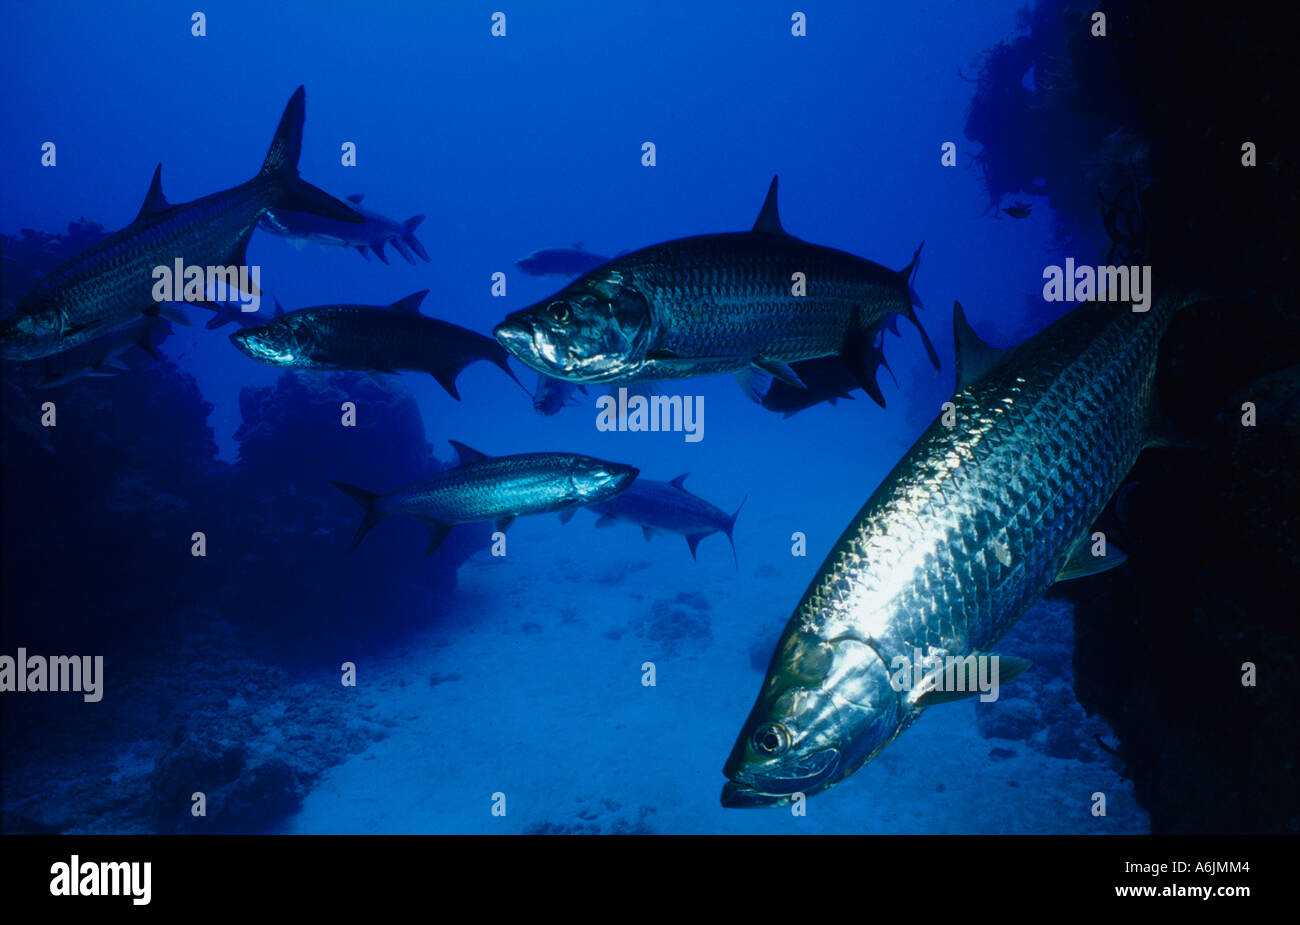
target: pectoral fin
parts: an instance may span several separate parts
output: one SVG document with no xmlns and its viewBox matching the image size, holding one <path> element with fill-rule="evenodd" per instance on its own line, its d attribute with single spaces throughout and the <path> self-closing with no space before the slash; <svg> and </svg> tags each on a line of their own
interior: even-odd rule
<svg viewBox="0 0 1300 925">
<path fill-rule="evenodd" d="M 516 519 L 518 515 L 508 515 L 496 519 L 495 524 L 496 531 L 497 530 L 504 533 L 513 523 Z"/>
<path fill-rule="evenodd" d="M 1014 679 L 1031 667 L 1032 662 L 1026 658 L 980 653 L 971 653 L 980 659 L 997 658 L 997 686 Z M 915 702 L 918 707 L 928 707 L 963 700 L 986 693 L 974 685 L 974 689 L 958 690 L 931 690 L 922 694 Z M 936 674 L 941 678 L 944 672 L 940 669 Z"/>
<path fill-rule="evenodd" d="M 1056 582 L 1091 576 L 1106 571 L 1119 565 L 1126 561 L 1128 557 L 1120 548 L 1112 543 L 1106 542 L 1106 555 L 1093 555 L 1093 545 L 1089 535 L 1085 535 L 1076 545 L 1069 558 L 1057 576 Z"/>
</svg>

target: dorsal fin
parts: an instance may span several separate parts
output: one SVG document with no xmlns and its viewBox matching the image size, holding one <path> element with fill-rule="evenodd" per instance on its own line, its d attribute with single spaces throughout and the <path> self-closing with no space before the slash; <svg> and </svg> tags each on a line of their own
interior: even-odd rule
<svg viewBox="0 0 1300 925">
<path fill-rule="evenodd" d="M 364 198 L 364 194 L 354 194 L 346 197 L 347 201 L 351 202 L 355 204 L 360 204 Z"/>
<path fill-rule="evenodd" d="M 786 234 L 780 223 L 778 207 L 778 176 L 773 176 L 765 201 L 752 229 L 755 232 L 762 232 L 778 234 Z"/>
<path fill-rule="evenodd" d="M 485 454 L 471 448 L 460 442 L 453 440 L 449 440 L 449 442 L 457 452 L 459 464 L 464 465 L 486 459 L 490 458 Z"/>
<path fill-rule="evenodd" d="M 990 346 L 979 338 L 966 319 L 963 309 L 959 302 L 954 301 L 953 323 L 956 358 L 956 368 L 957 390 L 961 390 L 981 377 L 999 363 L 1004 351 Z"/>
<path fill-rule="evenodd" d="M 392 304 L 392 308 L 397 310 L 410 312 L 418 314 L 420 305 L 427 294 L 429 290 L 426 289 L 412 294 Z"/>
<path fill-rule="evenodd" d="M 669 484 L 678 489 L 683 491 L 687 491 L 684 485 L 684 481 L 688 477 L 690 473 L 686 472 L 671 480 Z"/>
<path fill-rule="evenodd" d="M 273 297 L 274 308 L 272 316 L 274 318 L 278 318 L 284 314 L 283 308 L 277 297 Z"/>
<path fill-rule="evenodd" d="M 137 216 L 137 220 L 168 209 L 170 205 L 163 194 L 161 184 L 161 162 L 155 169 L 147 195 Z"/>
</svg>

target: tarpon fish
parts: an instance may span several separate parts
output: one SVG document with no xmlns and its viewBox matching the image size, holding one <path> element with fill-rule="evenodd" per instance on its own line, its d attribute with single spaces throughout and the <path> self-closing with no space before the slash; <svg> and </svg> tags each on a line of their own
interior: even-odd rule
<svg viewBox="0 0 1300 925">
<path fill-rule="evenodd" d="M 418 308 L 428 290 L 410 295 L 388 307 L 357 305 L 325 305 L 284 313 L 261 325 L 233 332 L 229 338 L 245 355 L 265 364 L 285 368 L 327 370 L 363 370 L 386 374 L 404 370 L 430 373 L 453 398 L 460 399 L 455 380 L 465 367 L 480 360 L 495 364 L 518 383 L 509 365 L 507 354 L 493 339 L 448 322 L 421 315 Z"/>
<path fill-rule="evenodd" d="M 353 209 L 364 217 L 364 222 L 360 224 L 335 220 L 305 212 L 277 209 L 267 213 L 261 220 L 261 227 L 271 233 L 288 239 L 300 250 L 309 241 L 325 246 L 352 247 L 368 260 L 371 251 L 384 263 L 389 264 L 383 249 L 389 243 L 407 262 L 414 263 L 412 251 L 425 261 L 430 262 L 426 250 L 413 234 L 425 217 L 419 214 L 400 223 L 361 205 L 364 194 L 355 194 L 345 198 Z"/>
<path fill-rule="evenodd" d="M 580 242 L 568 248 L 545 248 L 537 250 L 515 261 L 515 267 L 525 274 L 536 276 L 565 276 L 570 278 L 580 276 L 609 262 L 609 257 L 587 251 Z"/>
<path fill-rule="evenodd" d="M 587 505 L 587 509 L 598 516 L 596 527 L 605 527 L 624 522 L 640 526 L 647 541 L 660 531 L 675 533 L 685 537 L 693 559 L 702 539 L 716 532 L 723 532 L 731 543 L 734 559 L 736 555 L 733 532 L 736 520 L 744 502 L 730 515 L 686 489 L 684 484 L 689 472 L 667 482 L 638 479 L 625 491 L 611 499 Z M 560 517 L 567 522 L 573 511 L 567 511 Z"/>
<path fill-rule="evenodd" d="M 1158 342 L 1176 309 L 1197 299 L 1161 301 L 1147 313 L 1134 313 L 1126 303 L 1086 303 L 1010 351 L 994 351 L 974 336 L 958 304 L 954 309 L 958 385 L 947 427 L 942 413 L 882 482 L 837 542 L 798 605 L 777 646 L 759 695 L 725 765 L 724 807 L 776 806 L 826 789 L 860 769 L 914 722 L 926 707 L 970 695 L 947 686 L 903 684 L 897 672 L 921 653 L 925 656 L 992 659 L 996 642 L 1055 581 L 1101 571 L 1124 560 L 1114 547 L 1100 557 L 1089 530 L 1145 446 L 1170 443 L 1153 408 L 1152 387 Z M 996 664 L 1003 682 L 1028 666 L 1024 660 L 1004 656 Z"/>
<path fill-rule="evenodd" d="M 585 387 L 538 373 L 537 384 L 533 393 L 533 404 L 535 411 L 544 416 L 553 416 L 565 407 L 578 404 L 573 397 L 575 392 L 587 393 Z"/>
<path fill-rule="evenodd" d="M 400 512 L 425 522 L 431 538 L 426 554 L 430 554 L 440 545 L 455 524 L 478 521 L 494 521 L 497 529 L 505 531 L 517 516 L 560 511 L 573 506 L 604 500 L 626 489 L 639 474 L 636 468 L 580 455 L 561 453 L 533 453 L 492 458 L 452 440 L 460 464 L 432 478 L 387 495 L 375 493 L 335 480 L 333 484 L 363 507 L 363 518 L 350 546 L 352 550 L 381 519 Z"/>
<path fill-rule="evenodd" d="M 247 244 L 260 217 L 275 206 L 308 211 L 345 222 L 362 220 L 359 213 L 298 177 L 306 92 L 300 86 L 288 102 L 259 175 L 241 185 L 185 204 L 169 205 L 161 190 L 161 164 L 155 172 L 141 211 L 134 221 L 56 268 L 18 305 L 17 314 L 0 323 L 0 355 L 10 359 L 27 360 L 53 355 L 91 341 L 114 329 L 135 322 L 142 314 L 157 316 L 163 307 L 154 299 L 154 269 L 182 259 L 189 266 L 245 266 Z"/>
<path fill-rule="evenodd" d="M 825 401 L 833 405 L 839 400 L 855 400 L 851 392 L 858 388 L 858 383 L 838 357 L 825 357 L 792 364 L 791 368 L 804 384 L 804 388 L 794 387 L 752 367 L 734 374 L 747 395 L 765 409 L 782 414 L 786 417 Z"/>
<path fill-rule="evenodd" d="M 841 356 L 859 384 L 883 405 L 874 372 L 882 360 L 878 332 L 884 320 L 897 313 L 915 322 L 936 369 L 939 360 L 912 310 L 916 299 L 911 284 L 921 249 L 903 271 L 894 271 L 842 251 L 807 243 L 785 232 L 779 221 L 776 178 L 751 232 L 705 235 L 674 240 L 631 252 L 578 279 L 556 295 L 510 315 L 495 329 L 495 337 L 522 362 L 543 373 L 576 382 L 613 382 L 691 377 L 756 367 L 798 388 L 804 385 L 788 364 L 829 355 Z"/>
<path fill-rule="evenodd" d="M 160 358 L 156 347 L 174 332 L 171 323 L 165 318 L 144 316 L 136 321 L 108 333 L 99 338 L 58 354 L 22 364 L 19 372 L 37 388 L 47 388 L 65 384 L 80 377 L 106 377 L 129 371 L 129 367 L 122 362 L 121 355 L 134 347 L 142 350 L 154 359 Z"/>
</svg>

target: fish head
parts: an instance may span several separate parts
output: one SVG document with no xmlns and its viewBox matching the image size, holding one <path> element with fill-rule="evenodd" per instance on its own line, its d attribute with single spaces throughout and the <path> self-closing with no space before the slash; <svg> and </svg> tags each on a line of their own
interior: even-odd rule
<svg viewBox="0 0 1300 925">
<path fill-rule="evenodd" d="M 533 405 L 535 411 L 544 416 L 552 416 L 558 413 L 563 407 L 564 403 L 563 398 L 559 393 L 552 391 L 534 394 Z"/>
<path fill-rule="evenodd" d="M 546 416 L 551 416 L 558 413 L 564 406 L 568 397 L 567 392 L 568 386 L 560 381 L 539 372 L 536 387 L 533 394 L 533 404 L 535 411 Z"/>
<path fill-rule="evenodd" d="M 0 321 L 0 356 L 12 360 L 28 360 L 41 358 L 57 351 L 57 345 L 64 329 L 64 316 L 56 303 L 42 295 L 32 294 L 19 305 L 16 313 Z"/>
<path fill-rule="evenodd" d="M 620 493 L 630 486 L 640 472 L 635 467 L 588 457 L 576 457 L 569 473 L 570 498 L 574 503 L 581 504 L 604 500 Z"/>
<path fill-rule="evenodd" d="M 270 365 L 284 367 L 295 367 L 311 365 L 311 357 L 317 353 L 317 332 L 299 317 L 284 317 L 266 324 L 243 328 L 231 334 L 230 339 L 235 346 L 252 359 Z"/>
<path fill-rule="evenodd" d="M 539 372 L 572 382 L 607 382 L 628 379 L 643 365 L 652 330 L 652 317 L 648 300 L 636 287 L 627 283 L 619 271 L 607 271 L 580 279 L 550 298 L 510 314 L 493 332 L 499 343 L 519 360 Z"/>
<path fill-rule="evenodd" d="M 891 685 L 887 666 L 873 646 L 848 636 L 829 641 L 796 626 L 786 633 L 773 657 L 762 689 L 723 769 L 728 779 L 720 796 L 723 807 L 740 808 L 788 805 L 798 794 L 807 797 L 832 787 L 870 760 L 902 730 L 903 704 L 899 694 Z"/>
<path fill-rule="evenodd" d="M 515 267 L 525 273 L 535 275 L 542 275 L 545 270 L 544 260 L 538 253 L 534 252 L 515 261 Z"/>
</svg>

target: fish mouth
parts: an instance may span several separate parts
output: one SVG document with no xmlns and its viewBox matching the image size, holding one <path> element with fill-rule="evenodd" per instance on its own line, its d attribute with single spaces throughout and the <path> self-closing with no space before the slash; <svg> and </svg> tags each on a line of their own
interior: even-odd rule
<svg viewBox="0 0 1300 925">
<path fill-rule="evenodd" d="M 240 330 L 229 335 L 230 341 L 243 353 L 254 360 L 271 365 L 280 366 L 288 365 L 296 361 L 296 357 L 294 351 L 290 349 L 279 349 L 261 338 L 249 330 Z"/>
<path fill-rule="evenodd" d="M 256 355 L 250 344 L 248 331 L 240 330 L 230 334 L 229 339 L 235 347 L 251 357 Z"/>
<path fill-rule="evenodd" d="M 639 469 L 629 465 L 624 465 L 618 464 L 610 467 L 611 481 L 620 492 L 627 489 L 636 479 L 639 475 Z"/>
<path fill-rule="evenodd" d="M 504 348 L 517 358 L 530 365 L 529 361 L 533 358 L 531 327 L 521 322 L 506 320 L 494 327 L 493 336 Z"/>
<path fill-rule="evenodd" d="M 761 782 L 763 788 L 734 777 L 725 783 L 721 795 L 721 805 L 725 808 L 753 808 L 783 806 L 791 803 L 797 793 L 807 796 L 820 792 L 830 785 L 839 766 L 839 751 L 833 748 L 827 748 L 816 752 L 792 768 L 790 775 L 777 778 L 766 778 Z"/>
</svg>

